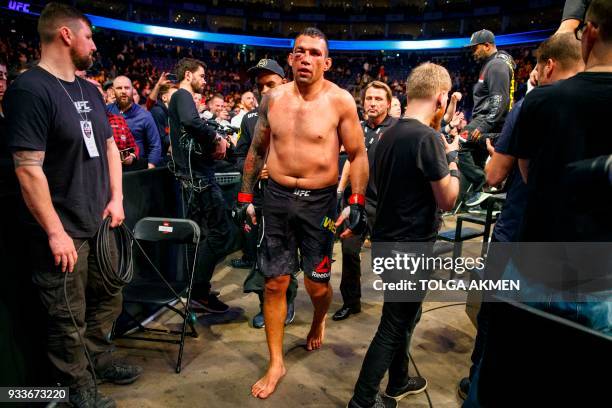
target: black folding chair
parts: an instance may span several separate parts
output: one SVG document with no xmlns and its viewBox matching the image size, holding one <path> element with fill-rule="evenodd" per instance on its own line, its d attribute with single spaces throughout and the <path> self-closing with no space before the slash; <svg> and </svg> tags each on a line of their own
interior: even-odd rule
<svg viewBox="0 0 612 408">
<path fill-rule="evenodd" d="M 159 274 L 159 279 L 136 281 L 125 287 L 123 291 L 124 303 L 130 303 L 143 304 L 166 308 L 173 311 L 182 318 L 182 330 L 159 329 L 146 327 L 124 308 L 125 315 L 136 324 L 138 329 L 136 333 L 140 332 L 159 333 L 154 337 L 144 337 L 133 334 L 116 334 L 116 321 L 111 332 L 111 338 L 127 338 L 145 341 L 179 344 L 179 353 L 175 372 L 180 373 L 185 336 L 198 337 L 190 308 L 191 290 L 193 282 L 200 236 L 200 228 L 194 221 L 186 219 L 147 217 L 138 221 L 134 228 L 134 242 L 151 266 Z M 192 268 L 186 260 L 189 275 L 187 282 L 168 282 L 145 252 L 138 241 L 159 242 L 163 241 L 187 245 L 191 244 L 195 245 Z M 184 310 L 182 311 L 173 306 L 177 303 L 183 303 Z M 185 295 L 187 299 L 185 303 L 181 300 L 181 295 Z M 179 339 L 170 339 L 166 337 L 179 336 Z M 187 323 L 190 327 L 190 332 L 186 332 Z"/>
</svg>

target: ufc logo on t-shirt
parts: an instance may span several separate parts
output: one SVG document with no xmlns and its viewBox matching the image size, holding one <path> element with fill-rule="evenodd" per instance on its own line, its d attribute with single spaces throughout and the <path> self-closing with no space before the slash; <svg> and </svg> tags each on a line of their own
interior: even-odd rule
<svg viewBox="0 0 612 408">
<path fill-rule="evenodd" d="M 91 112 L 91 108 L 88 105 L 89 102 L 87 101 L 76 101 L 78 102 L 74 102 L 76 108 L 79 113 L 87 113 Z"/>
</svg>

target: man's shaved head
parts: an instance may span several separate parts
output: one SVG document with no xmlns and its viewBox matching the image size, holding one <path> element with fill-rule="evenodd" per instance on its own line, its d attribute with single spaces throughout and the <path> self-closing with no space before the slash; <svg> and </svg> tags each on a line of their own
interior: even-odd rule
<svg viewBox="0 0 612 408">
<path fill-rule="evenodd" d="M 127 83 L 131 88 L 132 86 L 132 81 L 126 76 L 117 76 L 113 81 L 113 87 L 122 86 L 126 84 Z"/>
</svg>

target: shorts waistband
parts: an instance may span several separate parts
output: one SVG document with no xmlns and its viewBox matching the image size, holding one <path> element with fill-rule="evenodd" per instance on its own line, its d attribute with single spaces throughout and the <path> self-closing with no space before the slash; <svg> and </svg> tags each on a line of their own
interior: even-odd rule
<svg viewBox="0 0 612 408">
<path fill-rule="evenodd" d="M 307 197 L 313 195 L 326 195 L 331 193 L 336 194 L 337 190 L 337 184 L 322 188 L 318 189 L 304 189 L 287 187 L 275 182 L 272 178 L 268 178 L 268 185 L 267 187 L 300 197 Z"/>
</svg>

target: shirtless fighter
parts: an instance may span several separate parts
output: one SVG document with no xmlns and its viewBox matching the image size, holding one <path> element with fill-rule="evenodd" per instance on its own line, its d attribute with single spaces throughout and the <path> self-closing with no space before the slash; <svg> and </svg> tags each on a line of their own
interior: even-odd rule
<svg viewBox="0 0 612 408">
<path fill-rule="evenodd" d="M 320 348 L 323 341 L 326 315 L 332 298 L 332 290 L 330 285 L 331 259 L 334 240 L 336 209 L 336 187 L 338 180 L 338 158 L 340 145 L 344 145 L 350 161 L 350 178 L 354 193 L 350 198 L 350 214 L 347 219 L 347 226 L 354 234 L 360 234 L 366 227 L 365 199 L 364 194 L 368 176 L 368 163 L 355 103 L 351 95 L 325 79 L 322 74 L 331 67 L 326 36 L 317 28 L 307 28 L 296 38 L 293 50 L 289 57 L 289 64 L 292 68 L 294 81 L 274 88 L 262 100 L 252 145 L 245 161 L 242 189 L 238 196 L 238 206 L 233 214 L 240 223 L 249 215 L 253 223 L 257 223 L 253 207 L 249 205 L 257 177 L 266 161 L 269 177 L 268 187 L 264 196 L 262 225 L 265 233 L 259 248 L 259 263 L 266 279 L 264 299 L 264 318 L 270 361 L 267 373 L 251 387 L 252 396 L 267 399 L 286 372 L 283 360 L 283 339 L 286 310 L 286 292 L 291 275 L 300 266 L 296 251 L 300 251 L 305 279 L 305 286 L 314 306 L 313 320 L 306 342 L 307 351 Z"/>
</svg>

